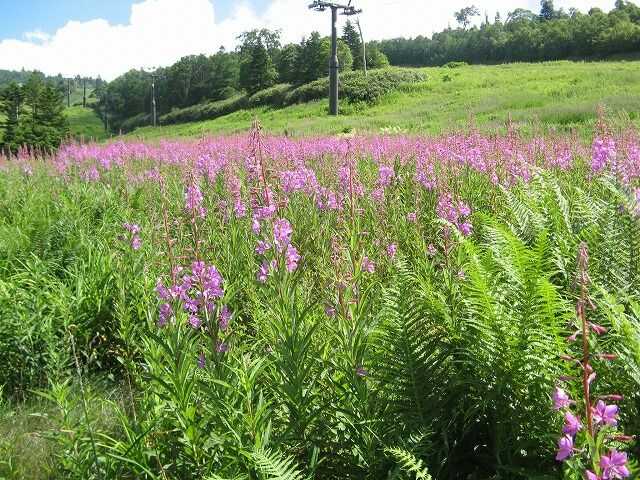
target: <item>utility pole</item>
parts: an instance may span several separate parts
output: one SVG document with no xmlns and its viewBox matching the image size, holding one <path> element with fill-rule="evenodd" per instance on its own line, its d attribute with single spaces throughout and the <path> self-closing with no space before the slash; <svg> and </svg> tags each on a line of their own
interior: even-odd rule
<svg viewBox="0 0 640 480">
<path fill-rule="evenodd" d="M 156 74 L 152 72 L 151 78 L 152 76 L 152 106 L 153 126 L 156 127 L 157 125 L 157 116 L 156 103 L 155 86 Z"/>
<path fill-rule="evenodd" d="M 338 100 L 339 78 L 339 63 L 337 53 L 337 18 L 338 10 L 342 10 L 342 15 L 355 15 L 362 12 L 362 10 L 358 10 L 351 6 L 351 1 L 346 5 L 319 0 L 315 0 L 309 6 L 309 8 L 323 13 L 327 8 L 331 9 L 331 25 L 332 39 L 330 65 L 330 76 L 329 109 L 330 115 L 338 115 Z"/>
<path fill-rule="evenodd" d="M 104 105 L 104 114 L 105 128 L 105 132 L 109 133 L 108 113 L 108 93 L 105 88 Z"/>
<path fill-rule="evenodd" d="M 355 21 L 357 25 L 359 30 L 362 46 L 363 61 L 364 73 L 366 77 L 367 75 L 367 70 L 366 49 L 366 44 L 363 37 L 362 30 L 359 19 Z"/>
</svg>

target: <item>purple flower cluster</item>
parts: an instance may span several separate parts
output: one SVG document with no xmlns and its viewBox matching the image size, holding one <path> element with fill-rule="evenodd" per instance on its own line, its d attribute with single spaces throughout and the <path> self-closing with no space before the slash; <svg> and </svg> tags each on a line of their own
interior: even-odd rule
<svg viewBox="0 0 640 480">
<path fill-rule="evenodd" d="M 201 191 L 198 185 L 194 182 L 187 186 L 185 194 L 185 209 L 195 217 L 205 218 L 207 212 L 203 205 L 203 196 Z"/>
<path fill-rule="evenodd" d="M 598 173 L 605 169 L 608 164 L 616 160 L 616 144 L 612 137 L 596 137 L 593 142 L 592 147 L 592 155 L 591 168 L 594 173 Z"/>
<path fill-rule="evenodd" d="M 361 267 L 362 271 L 371 274 L 375 273 L 375 264 L 369 257 L 365 256 L 364 256 L 361 263 Z"/>
<path fill-rule="evenodd" d="M 273 223 L 273 249 L 271 243 L 264 239 L 258 240 L 255 250 L 258 255 L 265 257 L 270 251 L 284 259 L 284 264 L 287 272 L 292 273 L 297 269 L 301 257 L 297 249 L 292 243 L 293 229 L 289 221 L 283 218 L 278 218 Z M 268 276 L 278 268 L 278 262 L 277 258 L 272 258 L 271 260 L 263 259 L 258 270 L 256 277 L 259 283 L 266 283 Z"/>
<path fill-rule="evenodd" d="M 450 193 L 445 193 L 440 195 L 436 208 L 436 212 L 439 217 L 457 226 L 457 227 L 464 236 L 470 236 L 474 228 L 467 218 L 471 215 L 471 209 L 465 202 L 461 201 L 454 202 Z"/>
<path fill-rule="evenodd" d="M 215 314 L 216 306 L 215 302 L 223 297 L 223 279 L 215 266 L 206 264 L 200 260 L 192 263 L 190 273 L 184 269 L 178 269 L 175 283 L 167 288 L 159 279 L 156 286 L 157 297 L 163 302 L 160 306 L 158 326 L 165 326 L 171 318 L 175 316 L 174 310 L 179 304 L 188 315 L 188 323 L 196 329 L 202 325 L 202 317 Z"/>
<path fill-rule="evenodd" d="M 141 247 L 142 243 L 140 236 L 141 229 L 139 225 L 135 224 L 131 224 L 127 222 L 123 223 L 123 228 L 129 232 L 129 237 L 131 247 L 133 250 L 137 250 Z"/>
</svg>

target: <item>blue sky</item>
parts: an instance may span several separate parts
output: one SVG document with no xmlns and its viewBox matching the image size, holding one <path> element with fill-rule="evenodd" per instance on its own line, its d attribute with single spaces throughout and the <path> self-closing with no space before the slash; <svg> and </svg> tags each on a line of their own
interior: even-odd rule
<svg viewBox="0 0 640 480">
<path fill-rule="evenodd" d="M 185 55 L 213 54 L 222 46 L 228 49 L 236 47 L 238 34 L 256 28 L 280 29 L 282 42 L 297 42 L 315 30 L 328 36 L 330 23 L 328 12 L 320 13 L 308 10 L 309 0 L 0 0 L 0 69 L 37 70 L 50 74 L 97 76 L 110 80 L 133 68 L 150 68 L 170 65 Z M 492 19 L 498 10 L 503 16 L 518 7 L 539 11 L 540 0 L 450 0 L 443 2 L 432 0 L 353 0 L 354 5 L 364 10 L 359 17 L 366 40 L 427 35 L 455 24 L 454 11 L 473 3 Z M 608 10 L 613 7 L 615 0 L 555 0 L 556 7 L 568 8 L 575 7 L 583 11 L 595 6 Z M 340 17 L 339 29 L 345 18 Z"/>
<path fill-rule="evenodd" d="M 131 11 L 131 5 L 137 1 L 131 0 L 0 0 L 0 12 L 2 12 L 2 21 L 0 21 L 0 40 L 11 38 L 21 39 L 26 32 L 41 31 L 52 34 L 71 20 L 80 21 L 86 21 L 101 17 L 113 24 L 124 24 L 128 23 Z M 215 0 L 216 18 L 220 20 L 227 18 L 231 13 L 235 0 Z M 264 11 L 270 0 L 252 0 L 248 2 L 259 12 Z"/>
</svg>

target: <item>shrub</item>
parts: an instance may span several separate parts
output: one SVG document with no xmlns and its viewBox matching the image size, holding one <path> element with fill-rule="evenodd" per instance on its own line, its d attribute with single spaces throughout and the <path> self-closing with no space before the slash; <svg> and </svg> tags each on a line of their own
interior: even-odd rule
<svg viewBox="0 0 640 480">
<path fill-rule="evenodd" d="M 283 105 L 287 94 L 292 88 L 290 84 L 283 83 L 285 84 L 279 84 L 269 88 L 260 91 L 248 98 L 248 105 L 252 108 L 262 106 L 268 106 L 279 107 Z"/>
<path fill-rule="evenodd" d="M 452 69 L 464 67 L 470 65 L 466 62 L 462 61 L 451 61 L 453 62 L 449 62 L 444 65 L 443 64 L 443 68 L 447 68 Z"/>
<path fill-rule="evenodd" d="M 341 76 L 340 83 L 341 97 L 350 102 L 359 102 L 374 103 L 383 95 L 395 90 L 403 84 L 421 82 L 426 80 L 426 75 L 420 71 L 413 69 L 389 68 L 371 71 L 366 75 L 360 71 L 347 72 Z M 289 92 L 285 99 L 285 104 L 302 103 L 328 97 L 329 80 L 324 78 L 299 87 Z"/>
<path fill-rule="evenodd" d="M 119 128 L 124 131 L 128 132 L 140 127 L 144 126 L 151 125 L 153 120 L 150 114 L 142 113 L 126 119 L 120 123 Z"/>
<path fill-rule="evenodd" d="M 212 119 L 235 112 L 248 106 L 248 97 L 245 95 L 239 95 L 228 99 L 195 105 L 190 107 L 173 111 L 160 117 L 160 124 L 165 125 L 170 124 L 191 122 Z"/>
</svg>

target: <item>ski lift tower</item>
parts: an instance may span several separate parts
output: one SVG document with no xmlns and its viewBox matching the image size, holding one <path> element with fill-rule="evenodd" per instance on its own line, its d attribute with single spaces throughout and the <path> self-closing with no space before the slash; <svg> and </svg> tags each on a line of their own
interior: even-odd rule
<svg viewBox="0 0 640 480">
<path fill-rule="evenodd" d="M 337 53 L 337 19 L 338 11 L 347 16 L 356 15 L 363 11 L 351 6 L 351 1 L 346 5 L 320 0 L 315 0 L 309 5 L 309 9 L 321 12 L 331 9 L 332 38 L 330 64 L 330 82 L 329 109 L 330 115 L 338 115 L 338 107 L 339 63 Z"/>
</svg>

